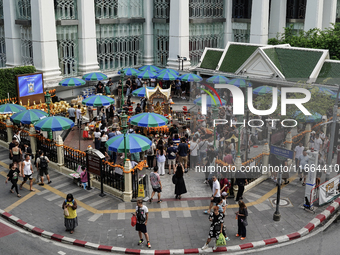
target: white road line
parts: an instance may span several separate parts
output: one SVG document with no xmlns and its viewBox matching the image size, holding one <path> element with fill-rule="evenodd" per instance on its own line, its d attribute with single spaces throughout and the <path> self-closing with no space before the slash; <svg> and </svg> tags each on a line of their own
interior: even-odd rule
<svg viewBox="0 0 340 255">
<path fill-rule="evenodd" d="M 42 195 L 43 195 L 51 191 L 47 190 L 44 190 L 38 193 L 35 194 L 39 196 Z"/>
<path fill-rule="evenodd" d="M 80 201 L 88 198 L 95 195 L 99 195 L 99 193 L 94 193 L 90 192 L 92 193 L 89 192 L 89 193 L 79 197 L 74 197 L 78 200 L 80 200 Z"/>
<path fill-rule="evenodd" d="M 104 198 L 104 199 L 99 197 L 98 195 L 98 200 L 92 203 L 88 204 L 88 206 L 94 207 L 106 202 L 110 200 L 112 198 Z"/>
<path fill-rule="evenodd" d="M 161 214 L 162 218 L 170 218 L 169 212 L 167 211 L 162 211 Z M 162 202 L 160 205 L 161 208 L 168 208 L 168 206 L 167 202 Z"/>
<path fill-rule="evenodd" d="M 94 222 L 104 214 L 95 214 L 89 218 L 88 221 Z"/>
<path fill-rule="evenodd" d="M 125 220 L 125 213 L 118 213 L 117 219 L 120 220 Z M 119 203 L 118 206 L 118 210 L 125 210 L 125 203 Z"/>
<path fill-rule="evenodd" d="M 59 198 L 62 198 L 58 195 L 53 194 L 52 196 L 48 196 L 44 197 L 46 200 L 51 201 L 55 200 Z"/>
<path fill-rule="evenodd" d="M 58 189 L 68 185 L 70 185 L 70 183 L 64 183 L 59 185 L 58 185 L 52 188 L 57 189 Z"/>
</svg>

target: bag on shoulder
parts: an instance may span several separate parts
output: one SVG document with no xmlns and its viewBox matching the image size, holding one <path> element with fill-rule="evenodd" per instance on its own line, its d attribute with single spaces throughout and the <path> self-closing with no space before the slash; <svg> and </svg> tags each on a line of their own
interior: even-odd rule
<svg viewBox="0 0 340 255">
<path fill-rule="evenodd" d="M 140 209 L 139 207 L 136 213 L 136 216 L 139 223 L 142 224 L 145 222 L 145 217 L 142 213 Z"/>
<path fill-rule="evenodd" d="M 248 223 L 246 219 L 241 219 L 241 221 L 245 227 L 248 226 Z"/>
<path fill-rule="evenodd" d="M 172 180 L 173 184 L 175 184 L 176 186 L 177 182 L 177 178 L 175 174 L 172 176 Z"/>
<path fill-rule="evenodd" d="M 40 164 L 39 165 L 41 169 L 46 169 L 48 167 L 48 163 L 46 157 L 45 159 L 45 155 L 44 157 L 40 157 Z"/>
<path fill-rule="evenodd" d="M 64 210 L 64 216 L 68 217 L 69 216 L 69 212 L 67 207 L 65 207 Z"/>
</svg>

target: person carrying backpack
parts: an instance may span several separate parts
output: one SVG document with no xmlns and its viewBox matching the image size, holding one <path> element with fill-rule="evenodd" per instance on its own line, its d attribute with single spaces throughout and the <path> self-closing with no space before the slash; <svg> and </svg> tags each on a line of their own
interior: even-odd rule
<svg viewBox="0 0 340 255">
<path fill-rule="evenodd" d="M 40 186 L 44 186 L 44 174 L 46 175 L 48 182 L 48 184 L 52 183 L 52 182 L 48 173 L 48 163 L 50 162 L 48 158 L 45 156 L 43 151 L 40 151 L 39 156 L 36 161 L 36 166 L 39 171 L 41 180 Z"/>
<path fill-rule="evenodd" d="M 147 232 L 147 227 L 146 227 L 148 220 L 148 209 L 144 204 L 143 206 L 143 201 L 142 199 L 138 199 L 137 202 L 136 211 L 134 215 L 135 215 L 137 219 L 136 230 L 138 232 L 140 240 L 139 239 L 138 245 L 142 245 L 144 242 L 142 234 L 144 233 L 147 243 L 147 247 L 151 249 L 151 245 L 149 240 L 149 236 Z"/>
</svg>

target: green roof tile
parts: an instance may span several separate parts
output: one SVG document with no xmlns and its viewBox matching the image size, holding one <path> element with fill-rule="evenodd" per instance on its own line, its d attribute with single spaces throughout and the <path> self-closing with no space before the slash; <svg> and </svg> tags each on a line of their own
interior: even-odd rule
<svg viewBox="0 0 340 255">
<path fill-rule="evenodd" d="M 324 62 L 323 66 L 316 81 L 316 83 L 323 84 L 328 84 L 332 85 L 339 84 L 340 86 L 340 61 L 338 62 Z"/>
<path fill-rule="evenodd" d="M 223 72 L 234 73 L 238 70 L 241 66 L 255 51 L 259 46 L 245 45 L 241 45 L 234 44 L 230 45 L 223 60 L 219 70 Z"/>
<path fill-rule="evenodd" d="M 323 52 L 319 51 L 315 51 L 303 50 L 288 48 L 275 48 L 275 54 L 274 51 L 263 50 L 267 55 L 277 67 L 283 74 L 287 80 L 292 81 L 301 81 L 308 80 L 311 74 L 315 68 L 321 57 Z"/>
<path fill-rule="evenodd" d="M 200 67 L 203 68 L 208 69 L 215 70 L 218 64 L 223 53 L 223 51 L 209 50 L 208 49 L 203 59 Z"/>
</svg>

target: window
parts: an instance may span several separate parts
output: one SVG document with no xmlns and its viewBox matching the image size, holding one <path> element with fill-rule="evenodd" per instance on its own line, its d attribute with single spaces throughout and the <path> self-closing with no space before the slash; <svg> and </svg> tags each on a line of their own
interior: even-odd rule
<svg viewBox="0 0 340 255">
<path fill-rule="evenodd" d="M 76 0 L 54 0 L 56 21 L 57 20 L 73 20 L 77 19 L 77 9 Z"/>
<path fill-rule="evenodd" d="M 4 19 L 3 12 L 3 0 L 0 0 L 0 19 Z"/>
<path fill-rule="evenodd" d="M 163 24 L 155 23 L 154 26 L 154 64 L 157 66 L 162 67 L 166 67 L 169 54 L 169 24 Z"/>
<path fill-rule="evenodd" d="M 197 65 L 203 52 L 206 47 L 215 48 L 223 48 L 223 33 L 224 27 L 223 23 L 213 23 L 211 24 L 190 24 L 189 50 L 189 54 L 190 60 L 192 65 Z"/>
<path fill-rule="evenodd" d="M 224 4 L 223 5 L 224 0 L 190 0 L 189 5 L 189 14 L 190 18 L 224 18 L 224 12 L 223 8 Z"/>
<path fill-rule="evenodd" d="M 337 22 L 340 22 L 340 0 L 338 0 L 337 3 L 337 15 L 336 16 Z"/>
<path fill-rule="evenodd" d="M 233 0 L 233 5 L 232 16 L 233 18 L 244 19 L 251 19 L 252 5 L 252 0 Z"/>
<path fill-rule="evenodd" d="M 154 0 L 154 18 L 159 19 L 167 19 L 169 18 L 170 6 L 170 0 Z"/>
<path fill-rule="evenodd" d="M 16 0 L 16 7 L 17 19 L 20 20 L 31 20 L 31 1 L 29 0 Z"/>
<path fill-rule="evenodd" d="M 4 26 L 0 26 L 0 67 L 6 67 L 6 52 L 5 41 Z"/>
<path fill-rule="evenodd" d="M 99 19 L 104 19 L 125 18 L 142 18 L 143 16 L 143 0 L 95 0 L 95 4 L 96 18 Z M 150 1 L 152 0 L 147 0 Z"/>
<path fill-rule="evenodd" d="M 78 72 L 78 26 L 57 26 L 57 36 L 58 54 L 59 64 L 63 76 L 68 77 L 73 76 L 77 76 Z"/>
<path fill-rule="evenodd" d="M 32 37 L 32 32 L 31 27 L 27 27 L 21 26 L 21 50 L 22 64 L 25 65 L 34 65 L 33 60 L 33 56 Z"/>
<path fill-rule="evenodd" d="M 289 19 L 305 19 L 306 8 L 307 0 L 287 0 L 287 11 L 286 18 Z"/>
<path fill-rule="evenodd" d="M 97 25 L 96 29 L 97 31 L 97 54 L 98 62 L 102 71 L 117 70 L 127 67 L 138 67 L 142 65 L 143 61 L 143 24 L 123 24 L 101 25 Z"/>
</svg>

